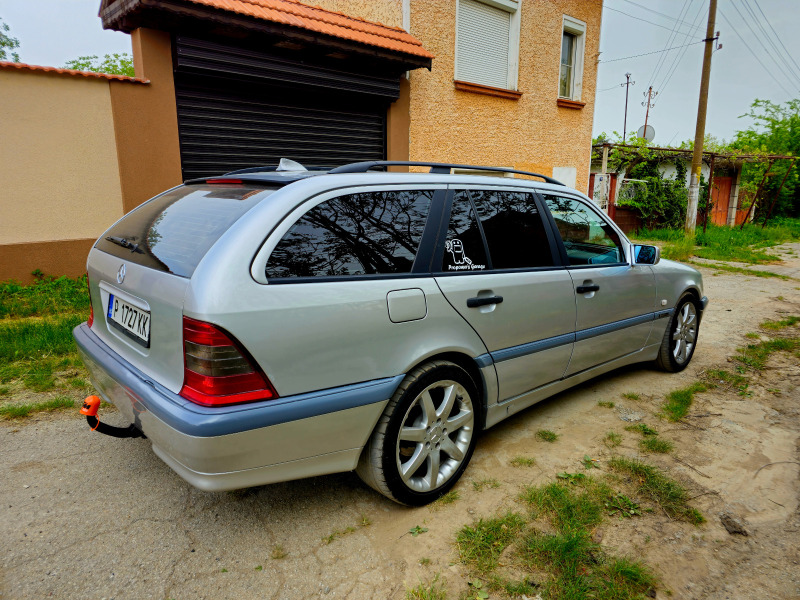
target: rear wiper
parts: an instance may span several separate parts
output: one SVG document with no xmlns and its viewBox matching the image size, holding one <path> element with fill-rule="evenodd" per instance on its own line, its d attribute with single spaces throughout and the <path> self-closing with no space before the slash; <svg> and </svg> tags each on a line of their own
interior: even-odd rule
<svg viewBox="0 0 800 600">
<path fill-rule="evenodd" d="M 127 249 L 130 249 L 132 253 L 143 253 L 143 250 L 140 249 L 138 243 L 135 244 L 123 237 L 107 236 L 106 240 L 123 247 Z"/>
</svg>

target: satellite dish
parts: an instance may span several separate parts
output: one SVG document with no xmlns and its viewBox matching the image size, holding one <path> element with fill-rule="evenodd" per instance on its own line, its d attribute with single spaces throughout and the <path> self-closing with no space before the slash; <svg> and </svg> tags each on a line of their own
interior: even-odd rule
<svg viewBox="0 0 800 600">
<path fill-rule="evenodd" d="M 646 141 L 650 142 L 654 140 L 655 134 L 655 129 L 651 125 L 647 125 L 645 130 L 645 126 L 640 127 L 637 132 L 637 136 L 641 138 L 643 137 Z"/>
</svg>

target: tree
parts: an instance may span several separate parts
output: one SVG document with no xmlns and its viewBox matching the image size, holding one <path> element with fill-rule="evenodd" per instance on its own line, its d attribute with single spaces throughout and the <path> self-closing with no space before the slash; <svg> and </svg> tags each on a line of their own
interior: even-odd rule
<svg viewBox="0 0 800 600">
<path fill-rule="evenodd" d="M 755 123 L 749 128 L 736 133 L 732 145 L 747 152 L 791 155 L 796 156 L 800 155 L 800 99 L 790 100 L 783 104 L 777 104 L 767 100 L 756 99 L 751 106 L 751 110 L 741 117 L 751 117 Z M 794 163 L 794 167 L 787 177 L 775 207 L 774 214 L 786 216 L 800 216 L 800 179 L 798 163 Z M 757 208 L 757 214 L 768 209 L 774 198 L 790 164 L 790 160 L 780 160 L 775 162 L 770 170 L 774 175 L 767 177 Z M 743 181 L 754 189 L 762 178 L 767 165 L 763 163 L 748 163 L 743 172 Z"/>
<path fill-rule="evenodd" d="M 96 55 L 88 56 L 82 56 L 66 62 L 65 68 L 76 70 L 127 76 L 131 77 L 135 77 L 133 62 L 131 55 L 124 53 L 105 54 L 102 60 Z"/>
<path fill-rule="evenodd" d="M 12 51 L 19 48 L 19 39 L 9 36 L 10 27 L 0 19 L 0 61 L 8 61 L 10 60 L 17 63 L 21 61 L 18 53 Z"/>
</svg>

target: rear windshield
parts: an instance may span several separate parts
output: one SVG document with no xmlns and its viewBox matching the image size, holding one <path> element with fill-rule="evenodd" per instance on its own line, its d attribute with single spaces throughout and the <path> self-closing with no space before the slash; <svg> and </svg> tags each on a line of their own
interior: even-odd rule
<svg viewBox="0 0 800 600">
<path fill-rule="evenodd" d="M 258 202 L 278 188 L 240 184 L 197 184 L 182 186 L 155 198 L 130 213 L 108 230 L 96 245 L 98 249 L 131 262 L 183 277 L 191 277 L 196 267 L 207 252 L 226 230 Z"/>
</svg>

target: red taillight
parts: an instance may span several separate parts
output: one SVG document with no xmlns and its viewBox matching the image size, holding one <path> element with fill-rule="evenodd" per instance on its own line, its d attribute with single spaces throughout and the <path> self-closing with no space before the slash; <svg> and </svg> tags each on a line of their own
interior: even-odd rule
<svg viewBox="0 0 800 600">
<path fill-rule="evenodd" d="M 208 406 L 217 406 L 277 398 L 277 393 L 265 375 L 255 367 L 239 344 L 226 333 L 212 324 L 185 317 L 183 321 L 184 355 L 185 368 L 184 375 L 184 384 L 179 395 L 195 403 Z"/>
<path fill-rule="evenodd" d="M 89 283 L 88 274 L 87 275 L 87 290 L 89 294 L 90 310 L 90 314 L 87 323 L 89 328 L 91 328 L 94 320 L 93 307 L 91 300 L 91 291 Z"/>
</svg>

